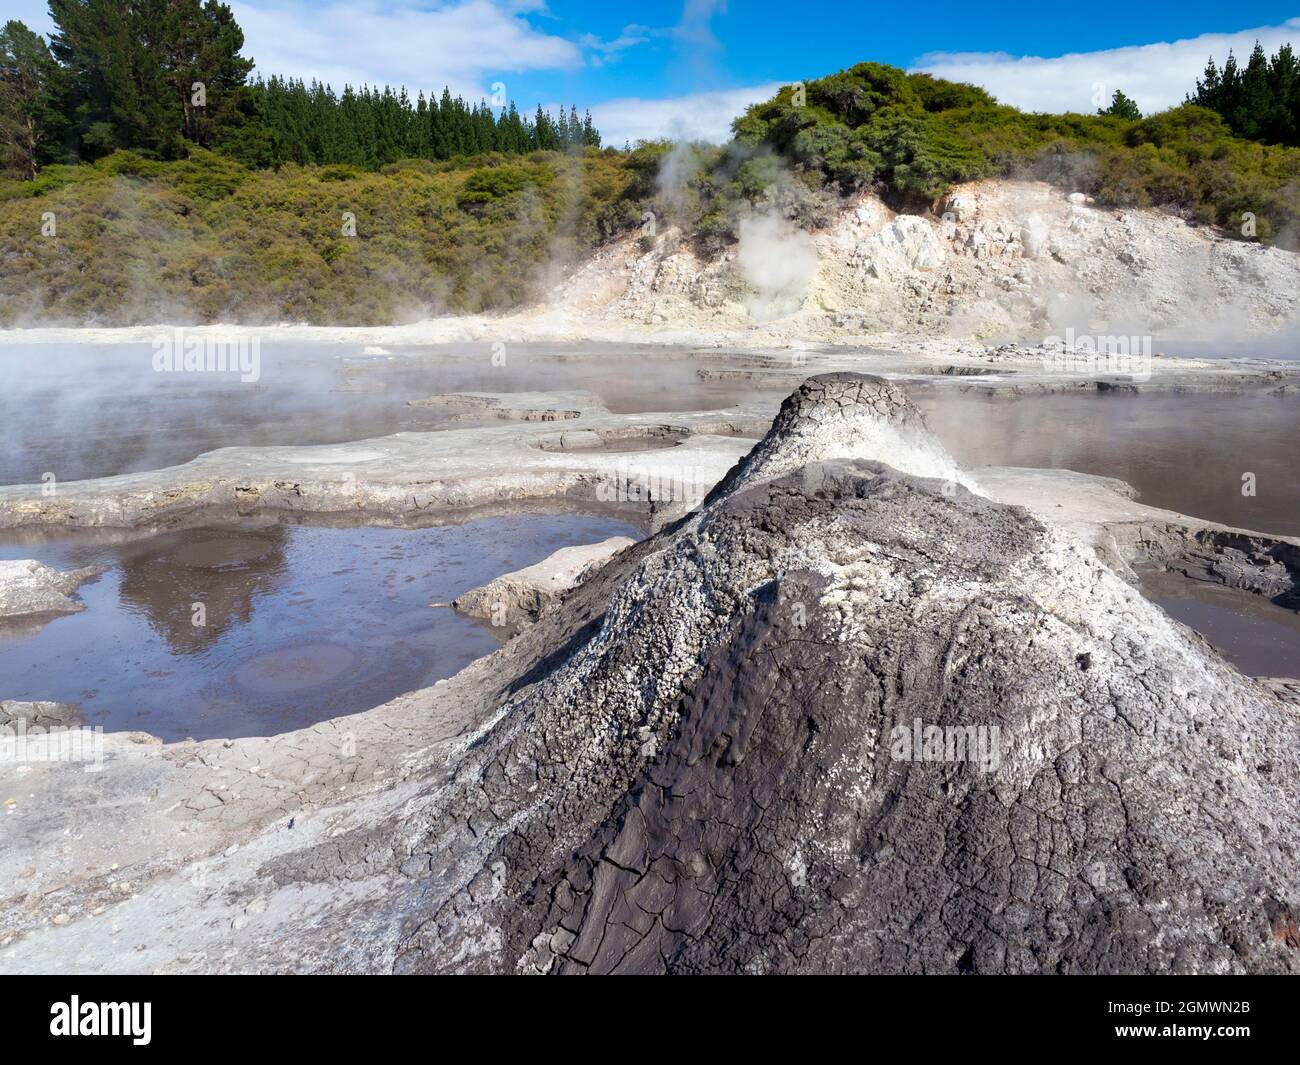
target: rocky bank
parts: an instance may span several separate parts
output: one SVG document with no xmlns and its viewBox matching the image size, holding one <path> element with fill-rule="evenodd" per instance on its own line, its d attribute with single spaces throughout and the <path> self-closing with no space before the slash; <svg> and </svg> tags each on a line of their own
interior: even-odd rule
<svg viewBox="0 0 1300 1065">
<path fill-rule="evenodd" d="M 1156 210 L 1108 209 L 1044 183 L 995 179 L 957 186 L 933 214 L 898 214 L 869 192 L 846 202 L 828 227 L 806 235 L 787 228 L 760 247 L 747 248 L 744 234 L 738 248 L 712 259 L 700 257 L 682 232 L 668 225 L 650 242 L 629 238 L 609 244 L 564 282 L 552 306 L 534 311 L 532 316 L 557 321 L 557 307 L 607 326 L 616 323 L 728 335 L 747 328 L 771 341 L 824 342 L 885 334 L 982 339 L 1040 339 L 1072 330 L 1076 335 L 1151 334 L 1204 341 L 1294 332 L 1300 321 L 1300 255 L 1234 240 Z M 785 266 L 795 256 L 809 267 L 793 277 Z M 780 309 L 780 313 L 755 313 L 756 306 Z"/>
<path fill-rule="evenodd" d="M 957 186 L 932 212 L 898 214 L 871 191 L 843 201 L 826 226 L 808 233 L 763 216 L 760 242 L 745 239 L 717 256 L 705 257 L 669 218 L 647 240 L 638 231 L 613 240 L 564 274 L 543 302 L 508 314 L 454 316 L 383 328 L 242 327 L 266 338 L 355 339 L 374 347 L 462 342 L 598 341 L 755 347 L 848 344 L 942 357 L 975 353 L 1008 341 L 1036 345 L 1048 338 L 1152 337 L 1201 343 L 1258 341 L 1294 355 L 1300 323 L 1300 255 L 1236 239 L 1158 210 L 1106 208 L 1042 182 L 993 179 Z M 0 341 L 24 343 L 94 338 L 104 342 L 152 341 L 158 327 L 87 330 L 51 329 L 0 330 Z M 240 328 L 217 326 L 222 336 L 238 335 Z M 522 416 L 503 407 L 502 418 Z"/>
</svg>

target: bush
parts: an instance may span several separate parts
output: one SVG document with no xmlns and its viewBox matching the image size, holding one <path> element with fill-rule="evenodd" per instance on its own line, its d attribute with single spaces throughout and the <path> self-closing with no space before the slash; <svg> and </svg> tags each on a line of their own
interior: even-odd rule
<svg viewBox="0 0 1300 1065">
<path fill-rule="evenodd" d="M 1192 220 L 1224 222 L 1248 209 L 1268 225 L 1257 225 L 1257 239 L 1300 232 L 1296 189 L 1300 188 L 1300 149 L 1264 146 L 1235 137 L 1216 112 L 1189 104 L 1145 118 L 1135 118 L 1131 107 L 1100 115 L 1028 114 L 999 104 L 984 90 L 869 62 L 804 85 L 805 102 L 799 106 L 792 87 L 783 88 L 771 99 L 748 109 L 732 126 L 739 143 L 772 151 L 798 170 L 813 172 L 847 192 L 871 182 L 896 199 L 933 205 L 952 184 L 993 175 L 1029 176 L 1089 193 L 1105 206 L 1161 206 Z"/>
<path fill-rule="evenodd" d="M 537 295 L 546 264 L 557 249 L 580 255 L 637 207 L 622 197 L 628 179 L 621 152 L 541 153 L 526 157 L 482 156 L 458 163 L 394 163 L 381 174 L 345 166 L 254 171 L 219 153 L 196 150 L 185 160 L 162 162 L 119 151 L 92 165 L 47 168 L 37 181 L 0 185 L 0 323 L 37 320 L 58 324 L 132 324 L 171 320 L 305 321 L 316 324 L 382 324 L 413 313 L 466 312 L 508 307 Z M 40 215 L 49 210 L 58 216 L 57 240 L 40 236 Z M 345 237 L 339 229 L 342 210 L 357 214 L 357 236 Z"/>
<path fill-rule="evenodd" d="M 519 168 L 502 166 L 475 170 L 466 177 L 458 201 L 462 207 L 487 204 L 517 192 L 526 186 L 529 182 L 527 174 Z"/>
</svg>

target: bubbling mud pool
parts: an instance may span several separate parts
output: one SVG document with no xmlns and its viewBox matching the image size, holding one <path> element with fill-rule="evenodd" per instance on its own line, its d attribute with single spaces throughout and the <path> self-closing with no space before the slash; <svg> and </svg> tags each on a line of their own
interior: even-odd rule
<svg viewBox="0 0 1300 1065">
<path fill-rule="evenodd" d="M 76 703 L 85 722 L 112 730 L 143 730 L 167 740 L 275 734 L 375 706 L 449 676 L 501 644 L 492 629 L 430 602 L 445 602 L 497 575 L 535 563 L 561 547 L 640 533 L 623 521 L 573 515 L 520 515 L 428 528 L 332 528 L 285 524 L 213 526 L 126 540 L 87 533 L 0 541 L 0 558 L 33 558 L 61 568 L 97 564 L 110 569 L 78 592 L 87 609 L 34 627 L 0 627 L 0 698 Z"/>
</svg>

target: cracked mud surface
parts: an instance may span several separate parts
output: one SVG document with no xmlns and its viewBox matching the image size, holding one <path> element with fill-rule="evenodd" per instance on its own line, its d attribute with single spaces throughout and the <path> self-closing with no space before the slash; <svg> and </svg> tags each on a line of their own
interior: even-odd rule
<svg viewBox="0 0 1300 1065">
<path fill-rule="evenodd" d="M 1296 715 L 1263 688 L 1237 676 L 1074 542 L 1021 512 L 870 461 L 827 461 L 763 482 L 763 452 L 781 450 L 777 429 L 702 512 L 615 563 L 622 577 L 599 628 L 567 660 L 503 710 L 499 723 L 473 745 L 414 853 L 440 879 L 461 885 L 400 947 L 399 969 L 574 972 L 747 971 L 1033 972 L 1294 971 L 1296 952 L 1273 934 L 1276 915 L 1294 908 L 1297 831 L 1287 814 L 1297 796 Z M 901 761 L 891 756 L 890 729 L 914 721 L 999 729 L 1002 765 L 988 774 L 971 764 Z M 860 381 L 811 381 L 799 401 L 823 412 L 861 397 Z"/>
<path fill-rule="evenodd" d="M 135 862 L 75 890 L 52 883 L 5 907 L 0 964 L 25 971 L 68 963 L 114 971 L 426 971 L 1297 972 L 1300 960 L 1285 932 L 1296 914 L 1300 725 L 1285 679 L 1265 685 L 1243 677 L 1097 559 L 1105 540 L 1121 567 L 1160 516 L 1093 478 L 1065 477 L 1088 492 L 1059 526 L 1000 499 L 1052 482 L 1051 471 L 977 471 L 980 496 L 942 474 L 954 467 L 895 387 L 878 378 L 815 378 L 788 400 L 774 430 L 697 511 L 626 550 L 505 647 L 444 683 L 370 712 L 273 739 L 154 748 L 123 742 L 106 768 L 148 802 L 104 855 Z M 997 732 L 997 763 L 902 758 L 893 729 L 914 724 Z M 186 823 L 187 841 L 162 854 L 152 839 Z M 71 926 L 30 928 L 64 906 Z M 95 817 L 100 840 L 119 815 L 101 806 Z M 49 843 L 38 830 L 6 863 Z"/>
</svg>

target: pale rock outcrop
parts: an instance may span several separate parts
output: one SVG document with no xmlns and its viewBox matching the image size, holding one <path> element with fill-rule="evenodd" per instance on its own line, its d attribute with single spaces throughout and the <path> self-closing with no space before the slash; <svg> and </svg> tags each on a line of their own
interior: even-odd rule
<svg viewBox="0 0 1300 1065">
<path fill-rule="evenodd" d="M 676 332 L 742 331 L 765 341 L 835 342 L 885 333 L 932 334 L 979 338 L 1043 338 L 1073 327 L 1077 333 L 1147 333 L 1200 340 L 1229 331 L 1238 339 L 1292 329 L 1300 318 L 1300 255 L 1238 239 L 1154 209 L 1104 209 L 1083 196 L 1039 182 L 991 179 L 954 188 L 935 214 L 896 214 L 870 192 L 846 201 L 830 225 L 809 235 L 819 264 L 798 299 L 788 299 L 777 319 L 754 315 L 752 295 L 763 279 L 739 270 L 731 251 L 710 260 L 690 249 L 676 230 L 659 237 L 648 250 L 634 237 L 615 239 L 579 268 L 553 293 L 553 306 L 578 308 L 590 329 L 647 324 Z"/>
<path fill-rule="evenodd" d="M 491 620 L 501 626 L 516 627 L 536 621 L 544 609 L 634 542 L 630 537 L 615 536 L 597 543 L 561 548 L 539 563 L 505 574 L 456 597 L 450 605 L 465 615 Z"/>
<path fill-rule="evenodd" d="M 1042 218 L 1036 214 L 1027 217 L 1021 227 L 1020 236 L 1023 257 L 1035 260 L 1045 253 L 1050 237 L 1050 228 Z"/>
<path fill-rule="evenodd" d="M 81 584 L 104 572 L 104 567 L 90 566 L 68 571 L 62 571 L 33 560 L 0 561 L 0 620 L 45 615 L 75 613 L 85 609 L 84 604 L 70 597 Z"/>
<path fill-rule="evenodd" d="M 15 729 L 20 723 L 27 728 L 73 727 L 81 722 L 80 712 L 76 706 L 49 701 L 0 700 L 0 729 Z"/>
<path fill-rule="evenodd" d="M 855 251 L 854 258 L 870 276 L 884 280 L 893 280 L 908 273 L 929 271 L 940 265 L 946 255 L 936 233 L 927 221 L 917 216 L 899 215 L 888 225 L 875 235 L 864 240 Z"/>
</svg>

